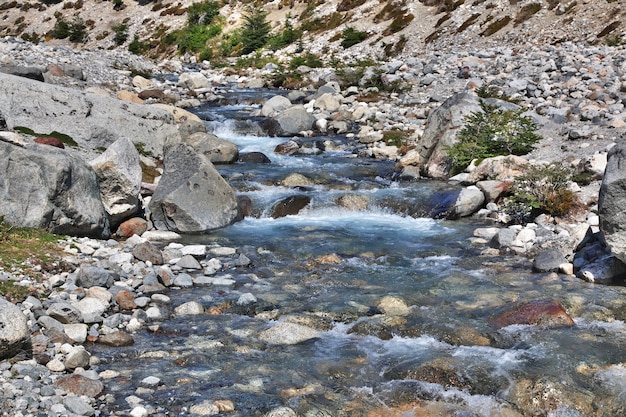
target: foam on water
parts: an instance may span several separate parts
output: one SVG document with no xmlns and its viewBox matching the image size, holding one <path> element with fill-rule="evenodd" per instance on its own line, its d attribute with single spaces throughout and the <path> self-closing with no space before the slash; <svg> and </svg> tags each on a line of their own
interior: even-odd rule
<svg viewBox="0 0 626 417">
<path fill-rule="evenodd" d="M 308 228 L 309 231 L 315 228 L 338 230 L 343 230 L 362 235 L 382 234 L 386 232 L 393 233 L 397 236 L 412 235 L 429 236 L 452 233 L 453 231 L 443 225 L 440 221 L 428 218 L 415 218 L 392 213 L 383 209 L 376 209 L 365 211 L 356 211 L 335 207 L 321 207 L 323 208 L 304 209 L 297 215 L 292 215 L 275 219 L 269 217 L 255 218 L 247 218 L 230 227 L 234 229 L 270 229 L 276 227 Z"/>
</svg>

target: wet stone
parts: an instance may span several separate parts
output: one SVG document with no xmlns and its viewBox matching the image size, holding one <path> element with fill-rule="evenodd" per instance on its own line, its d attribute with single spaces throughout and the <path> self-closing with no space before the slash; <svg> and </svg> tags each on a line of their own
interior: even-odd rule
<svg viewBox="0 0 626 417">
<path fill-rule="evenodd" d="M 134 344 L 134 339 L 131 335 L 123 331 L 119 331 L 111 333 L 99 337 L 98 342 L 99 343 L 110 346 L 115 347 L 129 346 Z"/>
<path fill-rule="evenodd" d="M 91 416 L 95 414 L 95 410 L 91 407 L 87 401 L 80 397 L 74 396 L 67 396 L 63 401 L 63 405 L 71 412 L 80 416 Z"/>
<path fill-rule="evenodd" d="M 104 386 L 101 381 L 94 380 L 78 374 L 75 374 L 70 376 L 62 378 L 56 381 L 56 385 L 68 392 L 70 392 L 79 396 L 85 396 L 95 398 L 102 394 L 104 390 Z"/>
<path fill-rule="evenodd" d="M 103 268 L 95 266 L 85 266 L 80 268 L 76 281 L 77 285 L 85 288 L 89 288 L 95 286 L 106 287 L 110 287 L 113 283 L 113 278 L 110 273 L 110 272 Z"/>
<path fill-rule="evenodd" d="M 128 290 L 120 290 L 115 297 L 116 302 L 122 310 L 132 310 L 138 307 L 136 306 L 134 294 Z"/>
<path fill-rule="evenodd" d="M 574 322 L 571 316 L 566 312 L 561 304 L 556 301 L 535 301 L 527 303 L 511 306 L 505 311 L 497 315 L 492 321 L 497 327 L 504 327 L 515 324 L 525 324 L 538 325 L 548 327 L 573 326 Z"/>
<path fill-rule="evenodd" d="M 143 261 L 150 262 L 154 265 L 163 265 L 163 256 L 160 250 L 150 242 L 145 242 L 137 245 L 133 248 L 132 252 L 133 256 L 138 259 Z"/>
<path fill-rule="evenodd" d="M 81 346 L 74 346 L 71 351 L 67 353 L 66 358 L 64 364 L 66 369 L 86 368 L 89 364 L 89 360 L 91 355 Z"/>
<path fill-rule="evenodd" d="M 193 269 L 197 270 L 202 269 L 202 267 L 198 261 L 191 255 L 184 255 L 177 263 L 176 261 L 176 266 L 186 269 Z"/>
<path fill-rule="evenodd" d="M 62 324 L 77 323 L 82 322 L 82 316 L 79 310 L 70 304 L 65 302 L 58 302 L 53 304 L 48 308 L 47 312 L 48 316 L 52 317 Z"/>
</svg>

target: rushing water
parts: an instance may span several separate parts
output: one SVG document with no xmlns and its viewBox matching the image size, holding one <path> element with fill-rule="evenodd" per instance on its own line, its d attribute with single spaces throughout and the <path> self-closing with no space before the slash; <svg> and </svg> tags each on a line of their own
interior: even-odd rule
<svg viewBox="0 0 626 417">
<path fill-rule="evenodd" d="M 405 183 L 391 181 L 392 163 L 353 157 L 358 148 L 346 137 L 313 138 L 326 143 L 326 152 L 316 156 L 280 156 L 273 153 L 274 147 L 287 139 L 256 136 L 253 120 L 243 121 L 250 110 L 248 103 L 198 110 L 214 133 L 237 144 L 242 152 L 261 151 L 271 158 L 271 164 L 235 164 L 218 168 L 238 192 L 253 201 L 253 216 L 210 235 L 189 238 L 189 242 L 236 247 L 253 261 L 250 267 L 229 270 L 235 284 L 170 291 L 173 307 L 191 300 L 222 309 L 223 314 L 173 318 L 161 324 L 158 332 L 143 331 L 135 335 L 135 346 L 121 349 L 94 348 L 103 361 L 103 367 L 120 371 L 121 376 L 107 385 L 116 399 L 110 406 L 113 411 L 127 408 L 124 398 L 134 393 L 165 415 L 184 415 L 192 404 L 228 399 L 236 406 L 232 416 L 260 416 L 280 406 L 289 406 L 302 416 L 508 416 L 529 415 L 574 416 L 626 416 L 626 326 L 623 321 L 626 312 L 624 287 L 595 286 L 571 277 L 531 273 L 528 259 L 478 256 L 482 248 L 472 246 L 468 239 L 479 224 L 468 221 L 445 221 L 410 216 L 441 184 L 426 181 Z M 490 319 L 511 302 L 558 300 L 575 319 L 576 325 L 568 328 L 545 328 L 520 324 L 496 329 Z M 258 335 L 281 320 L 304 324 L 319 331 L 316 337 L 295 345 L 267 344 Z M 297 215 L 274 219 L 270 216 L 272 205 L 293 194 L 310 195 L 312 203 Z M 315 180 L 315 185 L 297 189 L 275 185 L 294 171 Z M 362 196 L 367 202 L 367 210 L 353 211 L 337 206 L 336 199 L 347 194 Z M 380 314 L 384 297 L 403 301 L 411 310 L 400 315 Z M 134 391 L 145 376 L 161 377 L 161 386 L 155 391 Z M 249 292 L 258 302 L 239 306 L 238 298 Z"/>
</svg>

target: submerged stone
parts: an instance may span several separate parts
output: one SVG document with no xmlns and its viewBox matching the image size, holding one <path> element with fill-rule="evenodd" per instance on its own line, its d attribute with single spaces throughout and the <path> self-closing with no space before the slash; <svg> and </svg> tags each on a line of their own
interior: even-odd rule
<svg viewBox="0 0 626 417">
<path fill-rule="evenodd" d="M 575 324 L 571 316 L 568 314 L 560 303 L 556 301 L 534 301 L 527 303 L 513 306 L 493 318 L 492 322 L 499 328 L 517 324 L 524 324 L 537 325 L 547 327 L 573 326 Z"/>
</svg>

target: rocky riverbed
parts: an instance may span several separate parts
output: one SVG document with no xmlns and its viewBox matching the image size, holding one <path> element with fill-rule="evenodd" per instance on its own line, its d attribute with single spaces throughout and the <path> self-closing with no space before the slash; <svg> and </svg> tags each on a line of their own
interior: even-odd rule
<svg viewBox="0 0 626 417">
<path fill-rule="evenodd" d="M 455 94 L 474 90 L 482 85 L 494 85 L 519 102 L 538 123 L 543 140 L 527 158 L 530 162 L 566 161 L 594 175 L 594 182 L 578 191 L 588 210 L 568 222 L 541 216 L 531 225 L 477 229 L 475 243 L 486 256 L 509 252 L 535 256 L 546 246 L 564 245 L 570 257 L 552 257 L 537 270 L 559 272 L 570 279 L 574 269 L 586 264 L 573 258 L 574 249 L 584 240 L 595 252 L 601 249 L 593 234 L 599 227 L 597 199 L 608 152 L 622 138 L 626 124 L 626 65 L 623 48 L 566 44 L 526 50 L 523 46 L 424 54 L 380 65 L 382 86 L 405 85 L 409 88 L 378 96 L 376 89 L 360 87 L 340 88 L 335 71 L 324 69 L 299 68 L 310 81 L 310 88 L 288 94 L 286 108 L 298 103 L 311 119 L 305 129 L 289 130 L 279 123 L 286 137 L 293 137 L 295 150 L 308 152 L 300 138 L 325 132 L 346 133 L 357 143 L 359 157 L 395 160 L 402 176 L 418 178 L 420 174 L 412 146 L 420 145 L 429 115 Z M 42 300 L 30 297 L 16 307 L 2 308 L 9 318 L 22 315 L 25 319 L 15 340 L 31 339 L 32 357 L 25 352 L 1 363 L 2 416 L 52 415 L 107 415 L 107 404 L 116 400 L 111 393 L 104 393 L 107 382 L 120 376 L 100 365 L 98 358 L 88 352 L 93 343 L 117 346 L 132 344 L 134 332 L 147 329 L 158 334 L 161 322 L 173 317 L 202 314 L 220 314 L 223 306 L 215 305 L 209 308 L 193 300 L 172 308 L 167 290 L 211 285 L 229 287 L 255 283 L 260 277 L 245 272 L 253 253 L 262 253 L 262 249 L 166 243 L 178 237 L 170 232 L 151 230 L 123 241 L 73 238 L 63 242 L 67 251 L 68 272 L 46 276 L 42 284 L 37 284 L 18 271 L 4 271 L 1 278 L 17 280 L 21 285 L 40 285 L 50 295 Z M 157 65 L 122 51 L 79 52 L 5 38 L 0 44 L 0 61 L 14 74 L 29 66 L 27 73 L 52 83 L 146 104 L 166 102 L 180 113 L 204 103 L 218 103 L 234 88 L 266 87 L 272 67 L 234 75 L 229 71 L 194 66 L 196 73 L 183 75 L 186 64 L 174 59 Z M 126 397 L 128 416 L 168 415 L 168 410 L 155 408 L 141 398 L 160 388 L 159 375 L 149 375 L 137 389 L 135 396 Z M 292 340 L 295 344 L 312 338 L 325 327 L 319 323 L 296 321 L 262 336 L 268 344 L 275 338 Z M 235 406 L 232 398 L 225 398 L 211 402 L 202 402 L 180 411 L 202 415 L 232 412 Z M 233 308 L 243 310 L 257 301 L 254 295 L 241 290 Z M 384 141 L 384 133 L 393 130 L 408 132 L 401 147 Z M 99 150 L 83 146 L 68 151 L 90 161 L 99 154 Z M 278 119 L 280 103 L 258 109 L 260 115 Z M 492 202 L 476 215 L 496 219 L 500 208 Z M 381 311 L 405 308 L 401 300 L 391 299 L 378 307 Z M 271 415 L 295 415 L 292 410 L 276 408 Z M 560 310 L 553 316 L 559 324 L 564 315 Z M 138 70 L 155 78 L 134 76 Z M 164 156 L 156 151 L 153 162 Z M 178 79 L 165 76 L 174 73 Z M 612 319 L 625 320 L 612 314 Z"/>
</svg>

